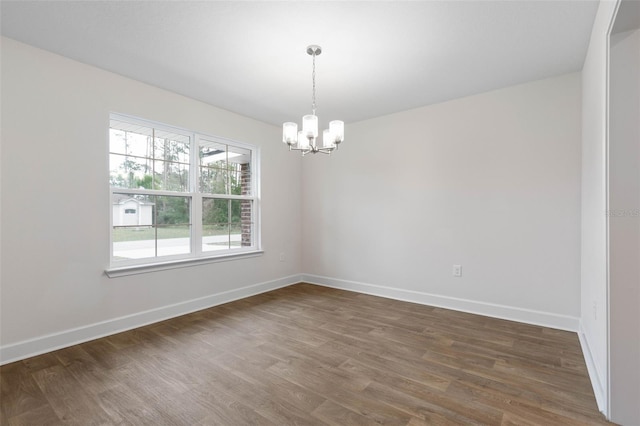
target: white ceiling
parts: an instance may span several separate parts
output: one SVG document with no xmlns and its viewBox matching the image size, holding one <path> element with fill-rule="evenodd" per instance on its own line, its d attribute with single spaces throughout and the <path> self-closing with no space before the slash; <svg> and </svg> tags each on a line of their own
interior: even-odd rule
<svg viewBox="0 0 640 426">
<path fill-rule="evenodd" d="M 311 93 L 311 57 L 306 54 L 307 44 L 320 44 L 324 51 L 317 59 L 318 114 L 322 123 L 334 118 L 352 122 L 581 69 L 598 5 L 597 1 L 451 1 L 375 2 L 353 1 L 320 2 L 120 1 L 3 1 L 0 5 L 2 35 L 251 117 L 278 125 L 285 121 L 299 121 L 302 114 L 310 113 Z"/>
</svg>

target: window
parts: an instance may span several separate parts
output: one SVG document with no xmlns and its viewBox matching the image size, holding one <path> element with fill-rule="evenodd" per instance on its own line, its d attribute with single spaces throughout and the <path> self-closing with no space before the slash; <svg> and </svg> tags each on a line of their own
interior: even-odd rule
<svg viewBox="0 0 640 426">
<path fill-rule="evenodd" d="M 113 113 L 110 118 L 109 140 L 110 154 L 111 220 L 111 269 L 115 268 L 252 253 L 259 250 L 258 203 L 256 168 L 257 164 L 257 149 L 250 145 Z"/>
</svg>

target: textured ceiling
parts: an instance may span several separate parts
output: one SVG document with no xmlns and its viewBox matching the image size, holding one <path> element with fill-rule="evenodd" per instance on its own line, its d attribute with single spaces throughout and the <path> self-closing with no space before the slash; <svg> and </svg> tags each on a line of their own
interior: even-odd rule
<svg viewBox="0 0 640 426">
<path fill-rule="evenodd" d="M 582 69 L 598 1 L 523 1 L 305 2 L 87 1 L 2 1 L 0 5 L 2 35 L 251 117 L 278 125 L 284 121 L 297 121 L 311 109 L 311 57 L 306 54 L 306 45 L 319 43 L 324 51 L 317 59 L 318 113 L 322 128 L 330 118 L 351 122 Z"/>
</svg>

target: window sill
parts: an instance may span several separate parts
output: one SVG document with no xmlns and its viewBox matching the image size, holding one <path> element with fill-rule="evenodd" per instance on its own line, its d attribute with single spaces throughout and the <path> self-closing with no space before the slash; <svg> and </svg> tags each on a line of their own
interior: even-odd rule
<svg viewBox="0 0 640 426">
<path fill-rule="evenodd" d="M 114 278 L 131 275 L 140 274 L 159 271 L 200 265 L 204 264 L 215 263 L 234 260 L 260 256 L 264 253 L 263 249 L 249 252 L 222 255 L 211 257 L 192 259 L 185 259 L 139 265 L 135 265 L 111 268 L 105 270 L 106 275 L 110 278 Z"/>
</svg>

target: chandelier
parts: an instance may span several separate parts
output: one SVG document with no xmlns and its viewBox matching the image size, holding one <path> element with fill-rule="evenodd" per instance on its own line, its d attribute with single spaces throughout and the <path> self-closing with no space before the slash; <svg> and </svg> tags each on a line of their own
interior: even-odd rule
<svg viewBox="0 0 640 426">
<path fill-rule="evenodd" d="M 318 130 L 318 118 L 316 115 L 316 95 L 315 72 L 315 62 L 316 56 L 320 55 L 322 51 L 320 46 L 314 45 L 307 46 L 307 53 L 312 56 L 313 60 L 312 73 L 312 114 L 302 116 L 302 130 L 298 131 L 298 123 L 290 122 L 283 123 L 283 142 L 289 146 L 289 150 L 294 150 L 301 151 L 303 156 L 309 153 L 319 153 L 329 154 L 338 147 L 344 138 L 344 122 L 339 120 L 334 120 L 329 123 L 329 128 L 324 130 L 322 136 L 322 147 L 317 144 Z"/>
</svg>

